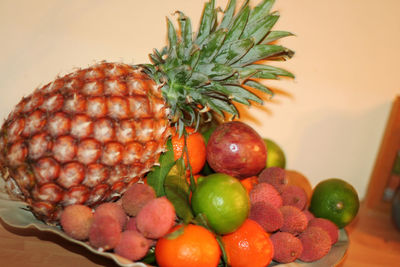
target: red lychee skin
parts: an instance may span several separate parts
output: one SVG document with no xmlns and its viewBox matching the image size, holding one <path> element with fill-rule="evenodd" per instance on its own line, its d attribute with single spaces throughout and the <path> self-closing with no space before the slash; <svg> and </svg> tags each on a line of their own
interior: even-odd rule
<svg viewBox="0 0 400 267">
<path fill-rule="evenodd" d="M 146 238 L 155 239 L 161 238 L 163 236 L 170 230 L 175 223 L 175 218 L 176 216 L 174 207 L 170 201 L 165 197 L 160 197 L 150 201 L 141 209 L 136 217 L 136 224 L 137 228 Z"/>
<path fill-rule="evenodd" d="M 267 183 L 272 185 L 277 189 L 279 193 L 283 193 L 282 192 L 283 189 L 287 183 L 286 173 L 285 170 L 279 167 L 268 167 L 270 168 L 266 168 L 263 170 L 261 172 L 258 176 L 258 182 L 261 183 Z"/>
<path fill-rule="evenodd" d="M 281 228 L 283 224 L 283 216 L 280 210 L 277 208 L 265 202 L 258 202 L 251 205 L 250 213 L 249 215 L 249 219 L 251 219 L 255 221 L 267 232 L 273 232 Z"/>
<path fill-rule="evenodd" d="M 283 205 L 287 205 L 294 206 L 300 209 L 300 210 L 304 210 L 307 204 L 308 200 L 307 195 L 303 188 L 293 185 L 288 185 L 284 187 L 283 186 L 281 196 L 283 201 Z"/>
<path fill-rule="evenodd" d="M 136 216 L 137 214 L 144 205 L 151 200 L 157 197 L 156 196 L 154 189 L 150 186 L 146 184 L 139 183 L 135 183 L 127 189 L 127 190 L 122 197 L 122 206 L 127 214 L 131 216 Z"/>
<path fill-rule="evenodd" d="M 125 230 L 138 231 L 138 230 L 136 226 L 136 219 L 135 217 L 131 217 L 127 220 L 129 221 L 127 222 Z"/>
<path fill-rule="evenodd" d="M 306 262 L 310 262 L 315 261 L 320 259 L 329 253 L 331 246 L 331 240 L 328 233 L 320 227 L 309 226 L 304 232 L 299 235 L 299 238 L 302 243 L 303 249 L 302 253 L 299 258 L 302 261 Z"/>
<path fill-rule="evenodd" d="M 90 245 L 102 251 L 106 251 L 112 249 L 116 247 L 120 240 L 122 231 L 120 224 L 117 219 L 108 215 L 94 217 L 93 223 L 90 229 L 89 236 L 89 241 Z"/>
<path fill-rule="evenodd" d="M 145 238 L 140 232 L 127 230 L 122 233 L 120 240 L 116 247 L 114 249 L 115 253 L 132 261 L 137 261 L 144 257 L 147 253 L 150 247 L 150 241 Z"/>
<path fill-rule="evenodd" d="M 302 242 L 298 238 L 291 234 L 286 232 L 277 232 L 269 236 L 272 242 L 274 247 L 274 253 L 273 260 L 282 263 L 289 263 L 295 261 L 301 254 L 303 250 Z"/>
<path fill-rule="evenodd" d="M 279 209 L 282 213 L 283 217 L 283 226 L 279 229 L 284 232 L 288 232 L 292 234 L 297 235 L 302 232 L 307 228 L 308 222 L 306 215 L 299 209 L 297 207 L 291 206 L 283 206 Z"/>
<path fill-rule="evenodd" d="M 303 212 L 306 216 L 308 221 L 309 221 L 314 218 L 316 217 L 307 209 L 306 209 L 304 210 L 303 211 Z"/>
<path fill-rule="evenodd" d="M 89 231 L 93 221 L 93 214 L 92 210 L 88 207 L 83 205 L 78 204 L 74 204 L 66 207 L 61 214 L 60 223 L 65 233 L 69 236 L 75 239 L 80 240 L 84 240 L 88 239 L 89 235 Z"/>
<path fill-rule="evenodd" d="M 116 219 L 119 223 L 122 230 L 124 230 L 128 219 L 128 217 L 125 212 L 121 205 L 118 204 L 113 202 L 108 202 L 110 203 L 104 203 L 98 206 L 95 210 L 94 214 L 94 218 L 98 217 L 99 216 L 103 216 L 108 215 Z"/>
<path fill-rule="evenodd" d="M 259 183 L 254 186 L 251 190 L 249 194 L 251 204 L 262 201 L 268 203 L 273 206 L 277 208 L 281 207 L 283 202 L 282 198 L 277 190 L 271 185 L 267 183 Z"/>
<path fill-rule="evenodd" d="M 127 224 L 126 225 L 125 231 L 135 231 L 139 232 L 138 228 L 137 230 L 136 221 L 136 217 L 130 217 L 128 220 Z M 157 240 L 151 239 L 147 239 L 150 244 L 150 247 L 155 245 Z"/>
<path fill-rule="evenodd" d="M 338 240 L 338 231 L 339 231 L 338 227 L 334 223 L 327 219 L 323 218 L 315 218 L 310 220 L 308 226 L 320 227 L 328 233 L 331 239 L 331 243 L 332 245 L 336 243 Z"/>
</svg>

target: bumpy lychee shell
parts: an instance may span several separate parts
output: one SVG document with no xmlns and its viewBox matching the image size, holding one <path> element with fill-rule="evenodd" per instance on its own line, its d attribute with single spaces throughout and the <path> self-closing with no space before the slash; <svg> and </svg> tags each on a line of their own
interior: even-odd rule
<svg viewBox="0 0 400 267">
<path fill-rule="evenodd" d="M 64 206 L 75 204 L 82 204 L 92 207 L 120 196 L 128 186 L 144 175 L 158 160 L 159 156 L 165 149 L 166 140 L 170 135 L 168 116 L 169 110 L 162 95 L 160 87 L 146 74 L 137 67 L 116 63 L 100 63 L 85 69 L 78 70 L 70 74 L 60 77 L 23 98 L 4 122 L 0 131 L 0 170 L 10 194 L 26 201 L 30 206 L 37 217 L 47 222 L 56 222 Z"/>
<path fill-rule="evenodd" d="M 60 222 L 61 225 L 66 234 L 71 237 L 78 240 L 84 240 L 88 239 L 89 235 L 90 228 L 92 224 L 93 220 L 93 214 L 92 210 L 88 207 L 83 205 L 75 204 L 77 205 L 71 205 L 64 209 L 61 215 Z"/>
<path fill-rule="evenodd" d="M 262 170 L 260 174 L 258 175 L 258 179 L 259 183 L 268 183 L 272 185 L 277 189 L 279 193 L 282 193 L 282 190 L 287 183 L 285 170 L 279 167 L 270 167 L 263 170 Z"/>
<path fill-rule="evenodd" d="M 163 236 L 174 226 L 176 216 L 174 207 L 170 201 L 165 197 L 161 197 L 151 200 L 141 209 L 136 217 L 136 225 L 139 232 L 143 234 L 146 238 L 155 239 L 161 238 Z"/>
<path fill-rule="evenodd" d="M 300 209 L 300 210 L 304 210 L 308 202 L 307 194 L 306 193 L 303 188 L 293 185 L 287 185 L 282 188 L 281 196 L 283 201 L 283 205 L 287 205 L 294 206 Z"/>
<path fill-rule="evenodd" d="M 128 217 L 121 206 L 118 204 L 111 202 L 107 203 L 103 203 L 98 206 L 95 210 L 94 215 L 94 219 L 101 216 L 110 216 L 114 218 L 118 221 L 120 225 L 122 230 L 124 230 L 126 226 L 128 219 Z"/>
<path fill-rule="evenodd" d="M 274 247 L 274 253 L 273 260 L 282 263 L 289 263 L 294 261 L 302 254 L 303 248 L 301 241 L 296 237 L 292 234 L 285 232 L 277 232 L 269 236 L 272 242 Z"/>
<path fill-rule="evenodd" d="M 326 231 L 319 227 L 311 226 L 299 235 L 299 238 L 302 243 L 303 249 L 302 253 L 299 257 L 299 259 L 305 262 L 310 262 L 315 261 L 323 257 L 328 254 L 331 248 L 331 240 L 329 235 Z"/>
<path fill-rule="evenodd" d="M 308 222 L 306 215 L 299 209 L 297 207 L 291 206 L 281 206 L 280 210 L 283 216 L 283 225 L 280 229 L 281 231 L 286 232 L 293 233 L 291 234 L 297 235 L 302 232 L 307 228 Z"/>
<path fill-rule="evenodd" d="M 260 201 L 255 203 L 251 205 L 250 211 L 249 218 L 255 221 L 267 232 L 273 232 L 279 229 L 283 226 L 283 216 L 280 210 L 272 205 L 265 202 Z"/>
<path fill-rule="evenodd" d="M 114 218 L 109 215 L 99 216 L 95 218 L 89 232 L 89 241 L 90 245 L 98 249 L 105 251 L 115 248 L 119 242 L 121 237 L 122 231 L 120 224 L 117 219 Z"/>
<path fill-rule="evenodd" d="M 339 231 L 338 227 L 334 223 L 327 219 L 323 218 L 314 218 L 310 220 L 308 226 L 311 227 L 309 226 L 319 227 L 326 231 L 329 235 L 331 239 L 331 243 L 332 245 L 336 243 L 338 241 Z"/>
<path fill-rule="evenodd" d="M 156 194 L 154 189 L 150 186 L 146 184 L 142 183 L 136 183 L 129 187 L 122 197 L 122 206 L 126 213 L 131 216 L 136 216 L 140 210 L 146 203 L 155 198 L 156 198 Z"/>
<path fill-rule="evenodd" d="M 278 191 L 275 188 L 275 187 L 270 184 L 266 183 L 259 183 L 254 186 L 251 190 L 249 194 L 249 196 L 251 204 L 262 201 L 267 203 L 277 208 L 279 208 L 282 206 L 283 202 L 282 198 Z"/>
<path fill-rule="evenodd" d="M 115 253 L 128 259 L 132 261 L 136 261 L 144 257 L 148 251 L 150 247 L 150 241 L 146 239 L 143 235 L 136 231 L 132 231 L 128 230 L 129 231 L 124 231 L 121 235 L 120 241 L 114 249 Z"/>
</svg>

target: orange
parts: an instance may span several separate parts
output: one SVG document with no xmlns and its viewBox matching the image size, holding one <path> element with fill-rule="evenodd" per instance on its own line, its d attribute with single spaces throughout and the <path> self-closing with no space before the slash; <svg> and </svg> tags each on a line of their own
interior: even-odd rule
<svg viewBox="0 0 400 267">
<path fill-rule="evenodd" d="M 241 180 L 240 181 L 246 190 L 248 194 L 249 194 L 249 193 L 255 184 L 256 185 L 258 182 L 258 177 L 256 176 L 252 176 Z"/>
<path fill-rule="evenodd" d="M 210 231 L 203 227 L 198 225 L 188 224 L 190 225 L 179 225 L 173 228 L 170 233 L 158 240 L 155 249 L 155 253 L 157 264 L 161 267 L 213 267 L 218 265 L 221 255 L 221 251 L 218 243 L 214 235 Z"/>
<path fill-rule="evenodd" d="M 246 219 L 242 226 L 232 233 L 227 235 L 222 236 L 222 241 L 227 255 L 229 267 L 261 267 L 268 266 L 272 259 L 274 251 L 272 243 L 267 232 L 256 222 L 250 219 Z"/>
<path fill-rule="evenodd" d="M 344 180 L 337 178 L 331 178 L 319 182 L 314 189 L 310 203 L 309 210 L 313 213 L 315 217 L 324 218 L 333 222 L 340 228 L 344 227 L 354 219 L 358 212 L 360 204 L 358 194 L 353 186 Z"/>
<path fill-rule="evenodd" d="M 250 201 L 246 190 L 242 185 L 239 180 L 229 175 L 220 173 L 216 173 L 204 177 L 198 180 L 197 186 L 192 195 L 191 202 L 193 211 L 196 216 L 200 214 L 205 216 L 210 227 L 218 234 L 226 234 L 234 231 L 247 219 L 250 209 Z"/>
<path fill-rule="evenodd" d="M 192 174 L 196 174 L 200 172 L 205 164 L 206 160 L 206 145 L 203 137 L 201 133 L 197 132 L 192 128 L 186 127 L 186 132 L 189 134 L 186 138 L 187 152 L 186 154 L 184 147 L 185 143 L 185 137 L 182 135 L 180 138 L 178 133 L 175 133 L 171 139 L 174 153 L 174 159 L 176 160 L 183 156 L 184 161 L 186 166 L 188 165 L 187 158 L 187 154 L 189 155 L 189 163 L 192 169 Z"/>
</svg>

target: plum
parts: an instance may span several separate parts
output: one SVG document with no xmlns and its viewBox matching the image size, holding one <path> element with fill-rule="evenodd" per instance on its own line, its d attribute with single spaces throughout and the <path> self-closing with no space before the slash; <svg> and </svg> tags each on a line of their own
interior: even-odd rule
<svg viewBox="0 0 400 267">
<path fill-rule="evenodd" d="M 207 161 L 210 166 L 215 172 L 224 173 L 240 179 L 256 175 L 262 171 L 266 166 L 267 150 L 266 146 L 262 138 L 255 130 L 245 123 L 237 121 L 233 121 L 220 124 L 211 135 L 207 145 Z"/>
</svg>

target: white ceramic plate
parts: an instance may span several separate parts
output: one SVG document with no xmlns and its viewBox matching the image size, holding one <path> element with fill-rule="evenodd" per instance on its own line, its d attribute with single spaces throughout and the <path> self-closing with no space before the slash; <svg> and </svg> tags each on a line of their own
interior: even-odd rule
<svg viewBox="0 0 400 267">
<path fill-rule="evenodd" d="M 8 225 L 17 228 L 24 229 L 33 227 L 41 231 L 48 231 L 60 236 L 65 239 L 76 244 L 84 247 L 93 253 L 113 260 L 120 266 L 127 267 L 147 267 L 148 265 L 138 262 L 134 263 L 113 253 L 99 251 L 93 248 L 87 243 L 73 239 L 68 236 L 59 228 L 54 226 L 50 226 L 36 219 L 33 215 L 27 208 L 26 204 L 22 202 L 10 200 L 4 190 L 2 179 L 0 179 L 0 218 Z M 317 261 L 310 263 L 306 263 L 299 261 L 287 264 L 281 264 L 273 262 L 268 266 L 291 267 L 297 267 L 301 266 L 306 267 L 323 267 L 336 266 L 343 258 L 348 248 L 349 243 L 347 234 L 345 230 L 341 229 L 339 233 L 339 240 L 331 249 L 328 255 Z"/>
</svg>

